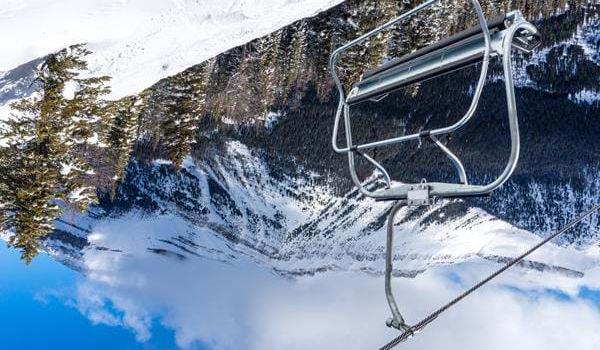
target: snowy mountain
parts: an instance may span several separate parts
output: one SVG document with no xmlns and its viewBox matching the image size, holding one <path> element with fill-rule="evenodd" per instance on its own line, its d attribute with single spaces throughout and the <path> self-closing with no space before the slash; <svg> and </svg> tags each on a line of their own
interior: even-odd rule
<svg viewBox="0 0 600 350">
<path fill-rule="evenodd" d="M 115 200 L 91 211 L 87 217 L 68 212 L 46 244 L 49 254 L 87 275 L 72 303 L 94 323 L 130 328 L 141 342 L 152 337 L 152 315 L 161 315 L 161 321 L 175 330 L 180 348 L 193 348 L 193 341 L 208 342 L 214 349 L 243 348 L 251 349 L 304 348 L 325 349 L 339 343 L 350 349 L 376 346 L 397 334 L 382 325 L 387 312 L 382 294 L 382 281 L 384 230 L 381 219 L 390 204 L 376 203 L 353 192 L 338 197 L 327 186 L 314 185 L 315 175 L 300 168 L 296 177 L 281 178 L 272 172 L 259 154 L 238 142 L 229 142 L 219 153 L 206 154 L 203 160 L 186 159 L 184 168 L 176 175 L 170 162 L 161 159 L 150 164 L 132 164 Z M 413 277 L 395 279 L 397 290 L 411 320 L 452 297 L 505 260 L 528 248 L 540 238 L 459 201 L 439 204 L 427 210 L 405 209 L 398 216 L 395 246 L 396 275 Z M 594 246 L 584 251 L 549 245 L 501 280 L 443 318 L 422 337 L 406 345 L 415 349 L 425 348 L 451 329 L 472 340 L 468 345 L 452 343 L 452 349 L 473 349 L 482 342 L 467 333 L 474 321 L 486 328 L 486 334 L 496 334 L 487 328 L 491 320 L 478 320 L 481 305 L 488 307 L 489 315 L 499 324 L 510 313 L 512 329 L 503 334 L 536 339 L 539 332 L 547 340 L 547 328 L 526 329 L 525 325 L 534 319 L 561 320 L 574 314 L 595 326 L 597 317 L 584 307 L 568 311 L 552 297 L 544 295 L 544 288 L 575 296 L 580 286 L 598 286 L 599 252 Z M 504 295 L 511 287 L 517 294 L 540 293 L 516 302 Z M 594 349 L 583 340 L 573 340 L 584 349 Z M 445 273 L 455 278 L 455 283 L 445 282 Z M 345 335 L 350 331 L 359 334 L 350 341 Z M 299 322 L 309 322 L 309 326 L 298 327 Z"/>
<path fill-rule="evenodd" d="M 45 0 L 22 1 L 18 0 L 8 0 L 0 11 L 0 31 L 13 34 L 0 37 L 0 45 L 4 53 L 0 59 L 0 72 L 9 70 L 72 44 L 87 43 L 93 54 L 89 60 L 91 74 L 112 76 L 112 98 L 118 98 L 137 93 L 161 79 L 170 76 L 232 48 L 269 33 L 301 18 L 314 15 L 340 2 L 340 0 L 316 0 L 296 1 L 274 0 L 248 1 L 235 0 L 215 1 L 180 0 L 166 1 L 149 1 L 145 0 L 81 1 L 75 0 L 58 2 Z M 13 28 L 19 28 L 17 36 Z"/>
<path fill-rule="evenodd" d="M 177 259 L 202 258 L 231 263 L 239 259 L 249 259 L 284 275 L 302 275 L 331 270 L 350 270 L 381 274 L 384 237 L 384 219 L 390 205 L 365 199 L 349 186 L 344 159 L 329 150 L 329 132 L 335 99 L 324 66 L 332 44 L 343 40 L 338 32 L 356 30 L 352 23 L 367 26 L 371 18 L 387 18 L 389 8 L 355 2 L 345 3 L 310 19 L 299 21 L 242 46 L 234 47 L 331 6 L 338 1 L 258 2 L 235 1 L 206 4 L 190 1 L 168 3 L 142 2 L 87 3 L 83 6 L 36 1 L 25 4 L 16 2 L 1 13 L 2 25 L 48 17 L 48 33 L 24 32 L 22 40 L 7 38 L 3 46 L 13 48 L 0 67 L 19 66 L 0 74 L 0 117 L 6 118 L 8 101 L 28 95 L 38 57 L 79 40 L 90 42 L 90 73 L 112 75 L 113 98 L 144 91 L 139 97 L 147 102 L 139 119 L 139 135 L 124 180 L 117 182 L 114 199 L 105 188 L 100 189 L 100 203 L 83 216 L 67 211 L 44 244 L 47 250 L 69 265 L 87 271 L 85 254 L 107 256 L 151 252 Z M 517 62 L 522 113 L 524 152 L 521 167 L 512 181 L 487 202 L 445 202 L 428 209 L 404 208 L 399 216 L 396 263 L 398 275 L 415 276 L 430 267 L 476 260 L 504 261 L 535 241 L 535 233 L 544 235 L 597 200 L 600 186 L 598 172 L 600 159 L 594 147 L 598 129 L 596 92 L 600 69 L 598 46 L 598 8 L 557 8 L 537 23 L 549 39 L 540 51 Z M 167 135 L 161 134 L 170 116 L 163 111 L 165 96 L 181 90 L 184 79 L 204 74 L 208 70 L 210 78 L 206 116 L 199 123 L 198 142 L 178 173 L 162 144 Z M 392 122 L 407 131 L 429 122 L 432 114 L 451 116 L 469 98 L 471 71 L 457 81 L 447 77 L 434 84 L 422 84 L 415 98 L 401 95 L 382 102 L 376 118 Z M 499 78 L 490 78 L 484 111 L 495 119 L 473 124 L 450 145 L 464 155 L 474 181 L 482 182 L 502 163 L 489 157 L 497 154 L 502 135 L 484 125 L 500 121 L 505 110 Z M 598 264 L 598 217 L 586 223 L 581 230 L 525 264 L 529 268 L 578 277 Z M 436 156 L 419 163 L 417 154 L 427 148 L 425 144 L 416 150 L 380 154 L 398 178 L 410 178 L 420 171 L 433 179 L 444 166 Z M 456 92 L 455 105 L 450 108 L 439 102 L 450 84 Z M 372 128 L 357 137 L 394 131 L 371 121 L 362 122 Z M 406 105 L 409 121 L 398 121 L 397 105 Z M 360 174 L 377 187 L 377 176 L 367 169 Z M 282 73 L 282 67 L 291 68 L 284 82 L 270 79 Z M 411 38 L 411 49 L 424 43 L 422 38 Z M 297 49 L 281 53 L 277 46 L 286 44 Z M 235 46 L 207 63 L 193 66 Z M 574 123 L 564 118 L 564 114 L 578 120 Z M 564 158 L 557 155 L 565 153 L 577 156 Z M 423 29 L 423 39 L 432 37 Z M 67 14 L 75 20 L 64 21 Z"/>
<path fill-rule="evenodd" d="M 130 328 L 141 342 L 150 339 L 155 318 L 174 331 L 178 347 L 188 349 L 199 343 L 217 349 L 289 349 L 372 348 L 397 333 L 382 326 L 388 311 L 382 296 L 385 220 L 392 203 L 374 201 L 359 194 L 348 179 L 346 159 L 330 151 L 331 124 L 337 97 L 325 68 L 331 49 L 411 5 L 405 1 L 342 1 L 320 0 L 286 1 L 62 1 L 10 1 L 0 11 L 0 30 L 24 29 L 17 35 L 0 37 L 0 45 L 11 53 L 0 58 L 0 121 L 10 117 L 9 103 L 32 94 L 35 71 L 46 54 L 79 42 L 88 42 L 90 76 L 110 74 L 113 91 L 106 120 L 113 142 L 95 142 L 82 150 L 92 169 L 87 185 L 97 189 L 99 203 L 82 213 L 65 203 L 53 231 L 40 241 L 44 252 L 85 276 L 70 303 L 94 323 Z M 397 289 L 411 321 L 442 304 L 600 199 L 599 103 L 600 63 L 600 8 L 594 2 L 574 1 L 565 6 L 548 2 L 534 2 L 523 11 L 543 31 L 544 45 L 532 55 L 515 58 L 523 152 L 515 177 L 489 199 L 444 201 L 427 208 L 402 208 L 395 223 L 394 264 Z M 407 349 L 480 349 L 486 343 L 493 349 L 516 348 L 539 349 L 565 348 L 594 349 L 598 343 L 596 298 L 600 269 L 600 219 L 597 215 L 532 256 L 430 328 L 431 335 L 407 344 Z M 356 137 L 366 139 L 443 124 L 465 111 L 477 73 L 476 67 L 394 95 L 356 112 Z M 502 168 L 506 153 L 505 96 L 497 66 L 493 66 L 480 108 L 472 123 L 453 138 L 443 140 L 464 159 L 472 183 L 483 183 Z M 386 37 L 387 47 L 378 40 L 348 59 L 343 69 L 346 80 L 395 54 L 416 49 L 470 24 L 461 1 L 449 0 L 423 20 L 416 20 Z M 379 150 L 371 155 L 386 164 L 395 179 L 454 179 L 447 161 L 424 142 L 412 148 Z M 380 174 L 361 164 L 360 176 L 372 187 L 382 186 Z M 483 4 L 490 17 L 509 6 L 510 1 L 492 0 Z M 13 227 L 0 233 L 5 241 L 16 233 Z M 471 332 L 474 323 L 482 332 Z"/>
<path fill-rule="evenodd" d="M 48 251 L 58 259 L 75 268 L 92 273 L 94 269 L 83 257 L 92 254 L 97 259 L 116 259 L 130 255 L 141 256 L 152 253 L 178 260 L 197 259 L 233 264 L 247 264 L 251 262 L 281 275 L 300 276 L 329 271 L 359 271 L 378 275 L 383 272 L 385 234 L 384 219 L 392 204 L 370 200 L 354 191 L 338 197 L 325 186 L 313 184 L 316 174 L 306 173 L 300 166 L 297 177 L 275 178 L 262 159 L 239 142 L 230 142 L 223 154 L 212 154 L 199 163 L 188 158 L 180 174 L 174 174 L 169 161 L 157 161 L 150 165 L 131 164 L 128 177 L 119 189 L 115 199 L 91 211 L 89 215 L 66 214 L 57 231 L 45 243 Z M 400 211 L 396 225 L 395 262 L 397 275 L 413 277 L 432 267 L 475 261 L 503 262 L 525 250 L 539 240 L 538 236 L 517 228 L 477 208 L 471 208 L 461 201 L 441 202 L 430 208 L 406 208 Z M 523 263 L 520 267 L 576 278 L 600 265 L 600 256 L 593 245 L 579 250 L 551 245 Z"/>
</svg>

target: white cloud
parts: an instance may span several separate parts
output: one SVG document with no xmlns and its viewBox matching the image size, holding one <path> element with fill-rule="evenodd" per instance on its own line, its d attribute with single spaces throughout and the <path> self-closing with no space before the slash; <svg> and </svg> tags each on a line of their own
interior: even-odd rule
<svg viewBox="0 0 600 350">
<path fill-rule="evenodd" d="M 178 346 L 186 348 L 199 341 L 218 349 L 356 349 L 377 348 L 398 334 L 385 327 L 384 322 L 389 314 L 383 292 L 383 278 L 350 272 L 331 272 L 292 281 L 276 276 L 266 269 L 250 262 L 237 262 L 235 266 L 198 259 L 182 261 L 149 253 L 122 255 L 115 253 L 94 251 L 86 254 L 91 266 L 110 266 L 105 269 L 95 271 L 80 285 L 77 304 L 82 312 L 94 321 L 111 325 L 121 325 L 131 329 L 141 341 L 149 339 L 152 318 L 158 318 L 165 327 L 174 329 Z M 600 307 L 577 297 L 577 289 L 583 285 L 594 286 L 598 271 L 590 273 L 589 278 L 573 279 L 552 274 L 514 270 L 493 285 L 482 290 L 452 309 L 402 348 L 405 349 L 433 349 L 441 347 L 448 350 L 511 349 L 546 350 L 561 349 L 596 350 L 600 341 Z M 395 279 L 395 286 L 400 305 L 405 311 L 407 319 L 415 321 L 448 300 L 496 266 L 486 263 L 470 263 L 433 270 L 412 279 Z M 561 299 L 543 291 L 547 288 L 558 288 L 571 297 Z M 121 257 L 106 265 L 99 262 L 111 255 Z"/>
</svg>

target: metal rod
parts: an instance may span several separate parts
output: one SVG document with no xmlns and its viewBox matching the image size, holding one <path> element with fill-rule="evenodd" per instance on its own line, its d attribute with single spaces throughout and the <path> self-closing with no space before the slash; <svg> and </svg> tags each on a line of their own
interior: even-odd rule
<svg viewBox="0 0 600 350">
<path fill-rule="evenodd" d="M 344 102 L 342 98 L 340 98 L 340 99 L 337 110 L 335 115 L 333 132 L 332 135 L 332 146 L 335 152 L 338 153 L 347 153 L 349 150 L 349 148 L 339 148 L 337 145 L 337 141 L 339 129 L 339 125 L 340 117 L 344 108 Z"/>
<path fill-rule="evenodd" d="M 396 215 L 400 209 L 406 205 L 407 201 L 398 201 L 393 207 L 387 218 L 387 233 L 385 257 L 385 294 L 393 317 L 387 321 L 387 325 L 398 329 L 405 332 L 411 328 L 407 325 L 399 310 L 392 291 L 391 281 L 393 270 L 393 246 L 394 220 Z"/>
<path fill-rule="evenodd" d="M 468 185 L 468 181 L 465 169 L 462 163 L 458 157 L 452 152 L 434 135 L 430 135 L 431 140 L 444 152 L 455 167 L 457 169 L 461 183 Z"/>
</svg>

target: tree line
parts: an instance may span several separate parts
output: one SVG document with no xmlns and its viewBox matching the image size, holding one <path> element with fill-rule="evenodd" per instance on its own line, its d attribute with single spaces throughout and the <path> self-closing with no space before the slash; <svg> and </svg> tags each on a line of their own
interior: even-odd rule
<svg viewBox="0 0 600 350">
<path fill-rule="evenodd" d="M 0 149 L 0 229 L 13 231 L 8 243 L 22 252 L 22 258 L 29 264 L 38 253 L 41 240 L 55 229 L 54 221 L 66 210 L 84 211 L 98 200 L 98 192 L 109 192 L 114 197 L 116 185 L 125 178 L 125 170 L 131 159 L 132 151 L 140 136 L 148 133 L 140 123 L 143 115 L 154 112 L 165 116 L 160 127 L 162 135 L 161 148 L 166 150 L 167 156 L 178 170 L 196 138 L 197 121 L 202 113 L 203 100 L 202 93 L 205 83 L 201 75 L 191 74 L 177 76 L 178 85 L 173 85 L 157 94 L 142 94 L 112 101 L 106 99 L 110 89 L 108 76 L 83 77 L 87 70 L 86 58 L 91 52 L 83 45 L 74 45 L 47 56 L 36 69 L 33 95 L 10 105 L 13 113 L 0 124 L 0 138 L 4 143 Z M 161 110 L 148 110 L 146 100 L 150 98 L 160 102 L 150 105 Z"/>
</svg>

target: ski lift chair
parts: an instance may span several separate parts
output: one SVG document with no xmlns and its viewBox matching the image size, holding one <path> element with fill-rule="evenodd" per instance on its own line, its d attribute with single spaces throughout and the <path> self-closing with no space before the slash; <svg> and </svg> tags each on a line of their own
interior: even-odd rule
<svg viewBox="0 0 600 350">
<path fill-rule="evenodd" d="M 335 151 L 348 156 L 351 179 L 363 195 L 382 201 L 399 201 L 388 216 L 388 233 L 386 251 L 386 294 L 393 316 L 386 324 L 403 331 L 411 330 L 401 316 L 391 291 L 393 218 L 402 205 L 431 205 L 436 198 L 458 198 L 488 195 L 508 180 L 517 165 L 520 146 L 518 121 L 511 62 L 512 48 L 525 52 L 530 52 L 540 45 L 540 37 L 536 28 L 524 19 L 520 11 L 514 11 L 487 21 L 478 0 L 470 0 L 478 20 L 478 25 L 414 52 L 389 62 L 362 75 L 360 81 L 355 82 L 347 96 L 337 74 L 336 63 L 340 54 L 400 22 L 435 4 L 438 0 L 428 0 L 411 10 L 335 50 L 330 59 L 330 70 L 340 95 L 340 99 L 335 117 L 332 144 Z M 393 91 L 461 69 L 481 63 L 481 71 L 472 101 L 466 113 L 455 123 L 445 127 L 363 144 L 354 144 L 350 120 L 350 108 L 366 101 L 379 101 Z M 436 138 L 453 132 L 466 124 L 476 111 L 487 76 L 489 61 L 496 58 L 502 59 L 510 129 L 511 149 L 509 160 L 503 172 L 492 182 L 482 185 L 469 184 L 465 169 L 459 158 Z M 417 140 L 430 138 L 447 156 L 457 170 L 460 183 L 444 183 L 434 182 L 408 183 L 393 186 L 385 167 L 363 152 L 369 149 Z M 355 160 L 356 155 L 362 156 L 383 174 L 387 186 L 381 190 L 370 191 L 362 184 L 357 175 Z M 342 148 L 337 145 L 339 123 L 343 113 L 346 146 Z"/>
</svg>

